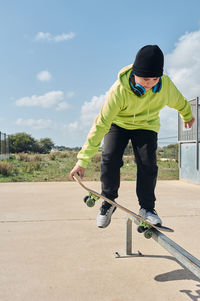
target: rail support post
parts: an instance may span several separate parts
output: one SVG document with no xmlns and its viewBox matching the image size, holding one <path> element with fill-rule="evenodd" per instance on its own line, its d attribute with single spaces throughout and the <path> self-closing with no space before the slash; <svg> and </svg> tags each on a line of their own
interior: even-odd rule
<svg viewBox="0 0 200 301">
<path fill-rule="evenodd" d="M 159 231 L 155 229 L 153 229 L 153 233 L 152 238 L 165 249 L 182 265 L 184 266 L 200 279 L 200 261 L 172 240 L 165 235 Z M 126 253 L 124 256 L 119 254 L 118 252 L 115 253 L 117 258 L 133 257 L 138 256 L 144 256 L 139 250 L 137 254 L 132 253 L 132 221 L 134 221 L 134 223 L 138 224 L 137 219 L 132 216 L 128 214 L 126 220 L 126 243 L 125 245 Z"/>
</svg>

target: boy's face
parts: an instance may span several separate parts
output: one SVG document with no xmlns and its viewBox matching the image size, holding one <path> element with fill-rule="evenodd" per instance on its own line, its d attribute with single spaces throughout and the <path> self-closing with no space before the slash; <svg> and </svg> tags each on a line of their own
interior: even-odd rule
<svg viewBox="0 0 200 301">
<path fill-rule="evenodd" d="M 139 84 L 144 87 L 147 92 L 149 90 L 159 82 L 160 77 L 151 78 L 143 77 L 139 77 L 135 75 L 134 74 L 135 78 L 135 83 L 138 84 Z"/>
</svg>

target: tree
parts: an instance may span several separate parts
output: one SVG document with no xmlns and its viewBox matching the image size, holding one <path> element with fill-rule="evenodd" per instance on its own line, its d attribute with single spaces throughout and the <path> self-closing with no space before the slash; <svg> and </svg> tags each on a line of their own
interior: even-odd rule
<svg viewBox="0 0 200 301">
<path fill-rule="evenodd" d="M 51 151 L 54 146 L 54 145 L 53 141 L 49 138 L 43 138 L 39 140 L 39 144 L 40 152 L 43 153 L 49 153 Z"/>
<path fill-rule="evenodd" d="M 18 133 L 11 135 L 9 135 L 9 149 L 11 153 L 28 152 L 35 152 L 38 147 L 37 142 L 31 135 L 27 134 L 22 132 L 23 133 Z"/>
<path fill-rule="evenodd" d="M 178 160 L 178 144 L 170 144 L 170 145 L 163 147 L 163 157 L 167 158 L 174 159 Z"/>
<path fill-rule="evenodd" d="M 24 133 L 18 133 L 10 135 L 9 136 L 9 149 L 11 153 L 16 153 L 23 152 L 28 153 L 26 152 L 43 153 L 49 153 L 54 146 L 54 144 L 50 138 L 43 138 L 38 141 L 31 136 L 31 135 Z"/>
<path fill-rule="evenodd" d="M 129 155 L 129 156 L 133 155 L 133 149 L 131 141 L 129 141 L 129 142 L 125 149 L 124 154 L 125 155 Z"/>
</svg>

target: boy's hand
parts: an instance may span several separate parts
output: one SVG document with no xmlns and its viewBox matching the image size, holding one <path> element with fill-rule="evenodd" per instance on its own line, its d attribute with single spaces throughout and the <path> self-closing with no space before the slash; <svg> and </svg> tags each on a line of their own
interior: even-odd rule
<svg viewBox="0 0 200 301">
<path fill-rule="evenodd" d="M 71 170 L 70 174 L 70 178 L 73 180 L 74 180 L 73 177 L 76 173 L 81 177 L 81 180 L 83 178 L 85 170 L 86 169 L 78 165 L 77 165 Z"/>
<path fill-rule="evenodd" d="M 193 120 L 187 121 L 189 122 L 184 122 L 184 125 L 186 129 L 187 129 L 191 128 L 195 120 L 194 116 L 192 119 Z"/>
</svg>

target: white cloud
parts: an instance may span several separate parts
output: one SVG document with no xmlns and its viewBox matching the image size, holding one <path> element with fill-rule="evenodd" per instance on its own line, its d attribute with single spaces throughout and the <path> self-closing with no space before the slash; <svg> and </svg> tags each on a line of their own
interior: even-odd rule
<svg viewBox="0 0 200 301">
<path fill-rule="evenodd" d="M 172 52 L 166 55 L 165 60 L 165 67 L 168 74 L 178 88 L 185 97 L 189 100 L 196 97 L 196 96 L 200 96 L 200 80 L 199 82 L 200 74 L 200 30 L 194 32 L 186 33 L 180 37 L 174 48 Z M 169 137 L 178 135 L 178 113 L 174 110 L 166 107 L 160 112 L 161 125 L 159 137 Z M 172 139 L 170 140 L 176 142 L 177 139 Z M 165 140 L 160 140 L 160 142 L 165 142 Z M 169 143 L 171 143 L 169 138 Z"/>
<path fill-rule="evenodd" d="M 159 144 L 172 144 L 177 142 L 177 140 L 176 136 L 178 135 L 178 115 L 177 111 L 173 109 L 166 106 L 162 111 L 161 109 L 160 115 L 161 125 L 159 133 L 159 137 L 163 139 L 159 140 Z M 165 140 L 165 139 L 162 138 L 166 138 L 169 137 L 174 137 L 176 138 L 169 138 Z"/>
<path fill-rule="evenodd" d="M 75 93 L 76 92 L 71 91 L 69 92 L 68 92 L 66 96 L 68 97 L 66 98 L 70 98 L 74 97 Z"/>
<path fill-rule="evenodd" d="M 44 70 L 40 72 L 37 74 L 37 79 L 41 81 L 48 81 L 52 79 L 52 77 L 51 73 L 46 70 Z"/>
<path fill-rule="evenodd" d="M 18 118 L 16 122 L 14 123 L 18 126 L 21 126 L 28 127 L 35 130 L 48 129 L 53 128 L 54 126 L 53 122 L 49 119 L 41 119 L 35 120 L 37 119 L 26 119 Z"/>
<path fill-rule="evenodd" d="M 187 33 L 180 37 L 178 41 L 175 45 L 174 50 L 170 54 L 166 55 L 166 62 L 165 64 L 167 72 L 176 85 L 183 94 L 185 96 L 189 99 L 195 98 L 196 96 L 200 96 L 200 80 L 199 82 L 200 74 L 200 29 L 198 31 Z"/>
<path fill-rule="evenodd" d="M 37 41 L 40 41 L 55 42 L 55 43 L 64 41 L 72 39 L 76 36 L 75 35 L 73 32 L 67 33 L 61 33 L 63 34 L 53 36 L 51 33 L 45 32 L 38 32 L 35 37 L 36 42 Z"/>
<path fill-rule="evenodd" d="M 72 32 L 67 34 L 65 33 L 63 33 L 60 35 L 55 36 L 54 39 L 55 42 L 59 42 L 72 39 L 75 37 L 75 34 Z"/>
<path fill-rule="evenodd" d="M 107 93 L 104 94 L 99 96 L 93 96 L 91 100 L 89 102 L 85 102 L 82 107 L 81 110 L 81 115 L 80 120 L 81 118 L 81 123 L 82 127 L 87 128 L 91 126 L 95 118 L 99 112 L 102 106 L 106 99 L 107 95 Z"/>
<path fill-rule="evenodd" d="M 64 96 L 63 92 L 61 91 L 53 91 L 46 93 L 44 95 L 36 96 L 38 95 L 33 95 L 29 97 L 24 97 L 17 100 L 16 99 L 16 104 L 17 106 L 28 107 L 39 107 L 48 108 L 52 107 L 56 105 L 61 101 L 63 100 Z"/>
<path fill-rule="evenodd" d="M 70 125 L 64 126 L 70 131 L 74 131 L 79 130 L 78 123 L 76 120 L 75 122 L 68 124 Z"/>
<path fill-rule="evenodd" d="M 67 109 L 71 106 L 66 102 L 61 102 L 57 105 L 56 110 L 58 111 L 62 111 Z"/>
<path fill-rule="evenodd" d="M 107 93 L 104 94 L 99 96 L 93 96 L 91 100 L 87 102 L 84 103 L 81 108 L 81 115 L 79 119 L 79 120 L 74 121 L 74 122 L 64 126 L 64 130 L 66 130 L 66 128 L 69 132 L 73 132 L 74 135 L 75 133 L 76 132 L 79 136 L 80 134 L 80 133 L 85 136 L 91 127 L 102 106 L 106 99 L 107 95 Z"/>
</svg>

